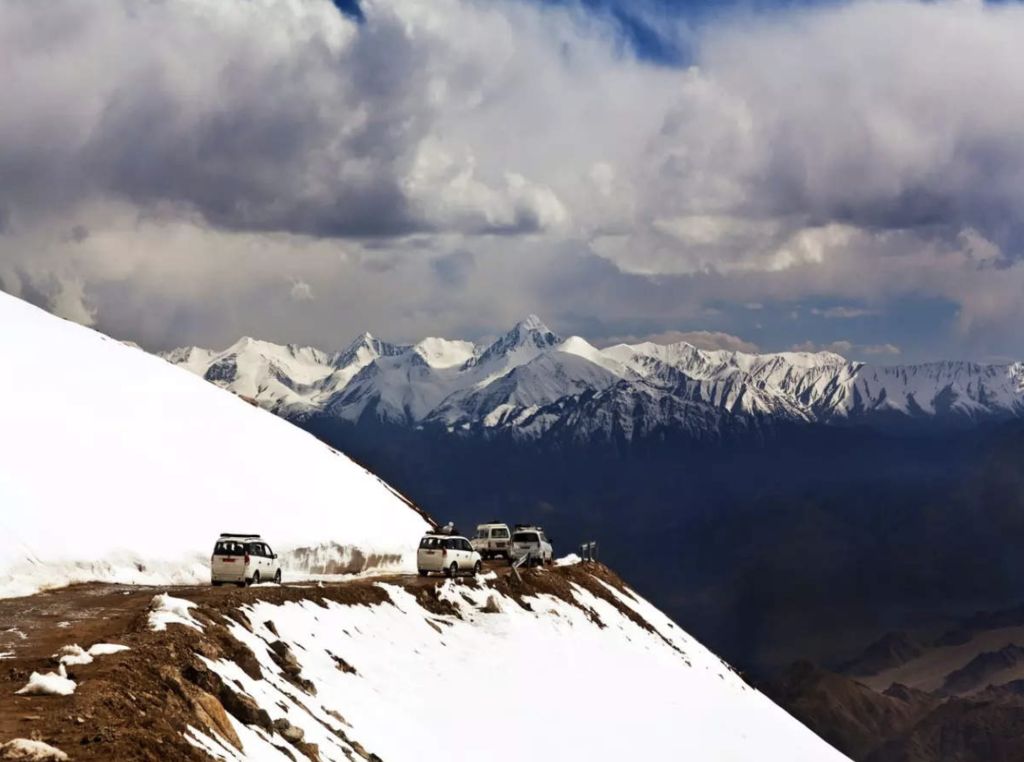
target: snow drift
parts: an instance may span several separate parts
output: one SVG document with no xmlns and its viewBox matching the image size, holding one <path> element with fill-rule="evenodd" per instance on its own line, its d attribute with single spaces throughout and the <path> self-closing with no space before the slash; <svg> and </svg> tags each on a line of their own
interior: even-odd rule
<svg viewBox="0 0 1024 762">
<path fill-rule="evenodd" d="M 148 583 L 189 582 L 208 580 L 208 560 L 216 535 L 224 531 L 261 533 L 277 552 L 303 550 L 285 561 L 308 558 L 312 549 L 329 546 L 363 558 L 407 559 L 427 525 L 425 519 L 381 480 L 294 426 L 167 362 L 0 293 L 0 402 L 0 596 L 28 595 L 42 588 L 89 580 Z"/>
</svg>

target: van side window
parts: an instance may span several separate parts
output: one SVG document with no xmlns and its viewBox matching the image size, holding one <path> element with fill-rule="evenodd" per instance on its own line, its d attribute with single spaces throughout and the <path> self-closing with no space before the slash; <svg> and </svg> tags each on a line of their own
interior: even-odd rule
<svg viewBox="0 0 1024 762">
<path fill-rule="evenodd" d="M 468 540 L 462 539 L 464 540 L 461 540 L 462 549 L 466 551 L 472 551 L 472 547 Z"/>
<path fill-rule="evenodd" d="M 269 545 L 264 544 L 264 550 L 267 558 L 273 558 L 273 552 Z"/>
</svg>

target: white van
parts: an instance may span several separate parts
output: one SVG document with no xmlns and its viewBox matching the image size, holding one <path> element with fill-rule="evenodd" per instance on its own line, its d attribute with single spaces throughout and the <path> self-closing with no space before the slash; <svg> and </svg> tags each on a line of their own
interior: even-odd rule
<svg viewBox="0 0 1024 762">
<path fill-rule="evenodd" d="M 481 554 L 474 550 L 470 543 L 465 537 L 439 533 L 429 533 L 421 539 L 417 554 L 418 575 L 425 576 L 432 572 L 442 572 L 451 578 L 462 572 L 470 572 L 478 575 L 482 568 Z"/>
<path fill-rule="evenodd" d="M 553 559 L 553 547 L 541 528 L 535 526 L 517 525 L 512 537 L 511 562 L 514 562 L 527 555 L 525 564 L 529 566 L 544 564 L 551 564 Z"/>
<path fill-rule="evenodd" d="M 211 582 L 215 587 L 227 583 L 245 586 L 262 582 L 281 582 L 282 572 L 277 555 L 259 535 L 246 534 L 222 533 L 216 543 L 211 559 Z"/>
<path fill-rule="evenodd" d="M 473 548 L 479 552 L 484 560 L 500 556 L 509 559 L 510 549 L 510 531 L 508 525 L 500 523 L 490 523 L 479 525 L 471 542 Z"/>
</svg>

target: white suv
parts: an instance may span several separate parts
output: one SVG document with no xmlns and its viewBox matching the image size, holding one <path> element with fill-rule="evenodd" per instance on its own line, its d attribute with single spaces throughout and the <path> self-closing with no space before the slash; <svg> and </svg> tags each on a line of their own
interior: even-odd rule
<svg viewBox="0 0 1024 762">
<path fill-rule="evenodd" d="M 484 559 L 502 556 L 509 559 L 510 549 L 510 530 L 506 524 L 496 523 L 478 525 L 476 533 L 471 542 L 473 548 L 479 552 Z"/>
<path fill-rule="evenodd" d="M 426 576 L 431 572 L 443 572 L 448 576 L 453 577 L 462 572 L 480 573 L 482 566 L 481 554 L 475 551 L 467 539 L 461 536 L 436 533 L 429 533 L 421 539 L 417 554 L 417 563 L 419 575 Z"/>
<path fill-rule="evenodd" d="M 515 531 L 512 536 L 512 545 L 510 561 L 514 563 L 524 556 L 528 557 L 525 562 L 529 566 L 552 563 L 553 555 L 553 547 L 541 528 L 534 526 L 516 525 Z"/>
<path fill-rule="evenodd" d="M 266 543 L 257 535 L 222 533 L 216 543 L 211 559 L 211 581 L 214 586 L 230 583 L 242 586 L 272 581 L 280 584 L 282 577 L 282 571 L 277 556 Z"/>
</svg>

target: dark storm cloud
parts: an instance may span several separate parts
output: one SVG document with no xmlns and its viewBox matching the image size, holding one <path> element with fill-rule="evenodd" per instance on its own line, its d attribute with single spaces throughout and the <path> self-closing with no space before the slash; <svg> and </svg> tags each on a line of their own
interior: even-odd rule
<svg viewBox="0 0 1024 762">
<path fill-rule="evenodd" d="M 37 2 L 0 2 L 0 100 L 10 106 L 0 124 L 0 276 L 6 289 L 40 300 L 64 315 L 125 333 L 142 325 L 149 345 L 165 341 L 253 333 L 328 345 L 347 324 L 403 339 L 476 323 L 496 329 L 530 311 L 595 337 L 703 330 L 770 348 L 806 341 L 887 345 L 886 317 L 871 321 L 872 336 L 764 335 L 759 323 L 792 312 L 791 304 L 864 304 L 881 313 L 911 295 L 950 305 L 955 321 L 918 328 L 992 340 L 989 351 L 1005 351 L 1024 312 L 1024 145 L 1019 137 L 1024 118 L 1024 7 L 952 2 L 858 1 L 717 18 L 709 11 L 697 29 L 675 24 L 639 5 L 635 15 L 671 49 L 687 50 L 687 66 L 673 67 L 622 42 L 624 25 L 606 3 L 584 5 L 462 0 L 369 0 L 342 12 L 329 0 Z M 897 343 L 906 353 L 914 337 L 901 334 Z M 729 308 L 764 303 L 764 311 Z"/>
<path fill-rule="evenodd" d="M 465 285 L 469 275 L 476 266 L 476 260 L 472 253 L 466 250 L 458 250 L 448 254 L 431 260 L 431 267 L 436 278 L 444 285 L 455 287 L 461 287 Z"/>
<path fill-rule="evenodd" d="M 287 232 L 330 237 L 395 236 L 441 228 L 474 232 L 525 233 L 540 231 L 545 222 L 527 199 L 508 199 L 508 220 L 488 215 L 471 205 L 454 218 L 427 207 L 405 179 L 415 168 L 419 145 L 435 126 L 438 114 L 429 97 L 435 40 L 408 34 L 401 18 L 384 13 L 364 25 L 307 8 L 310 18 L 291 19 L 298 29 L 272 28 L 297 13 L 283 4 L 265 10 L 225 8 L 225 16 L 205 13 L 200 6 L 121 0 L 96 6 L 92 15 L 83 18 L 78 2 L 55 0 L 44 11 L 31 3 L 10 3 L 0 10 L 0 39 L 10 45 L 2 56 L 16 71 L 0 89 L 7 103 L 20 102 L 19 115 L 0 131 L 0 199 L 28 218 L 103 196 L 145 206 L 180 205 L 196 211 L 209 223 L 225 229 Z M 107 70 L 81 62 L 109 58 L 111 41 L 122 46 Z M 264 44 L 261 37 L 278 34 L 289 39 Z M 81 66 L 74 91 L 67 80 Z M 57 59 L 58 65 L 45 66 L 43 58 Z M 440 192 L 444 187 L 426 187 L 423 193 Z"/>
</svg>

